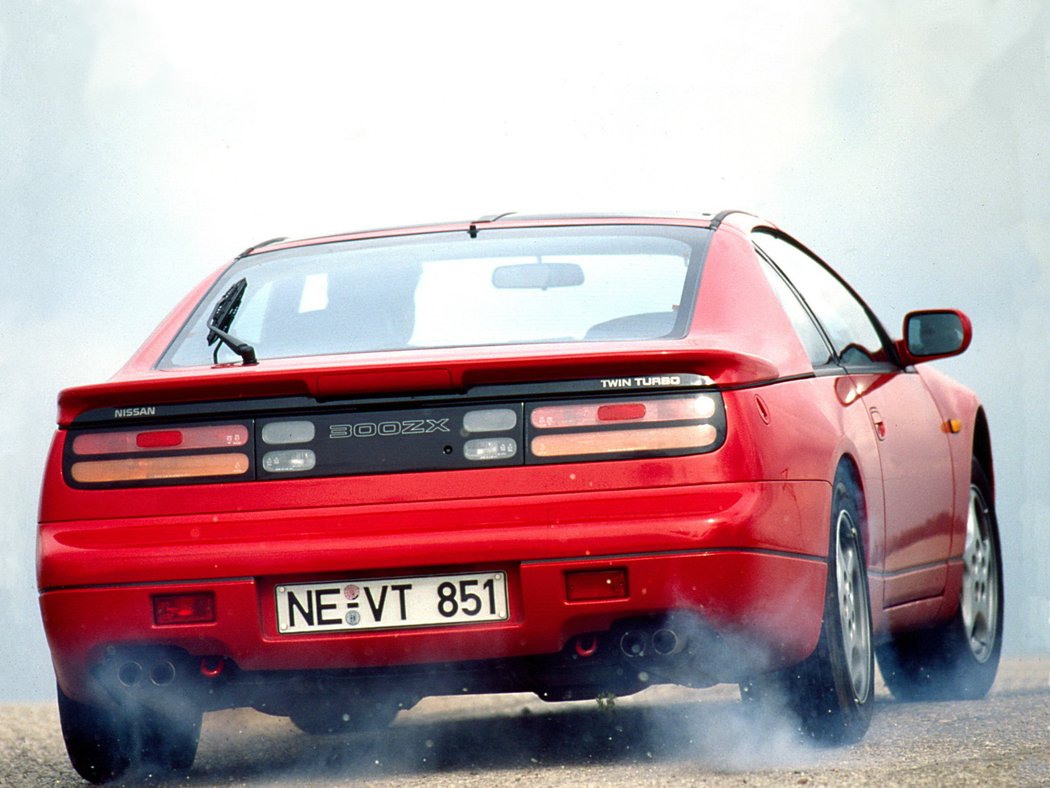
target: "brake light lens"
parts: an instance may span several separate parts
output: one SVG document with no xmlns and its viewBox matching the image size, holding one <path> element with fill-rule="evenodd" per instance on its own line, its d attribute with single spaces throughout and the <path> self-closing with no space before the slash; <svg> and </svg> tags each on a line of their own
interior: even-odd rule
<svg viewBox="0 0 1050 788">
<path fill-rule="evenodd" d="M 79 456 L 92 455 L 134 453 L 178 448 L 186 450 L 239 447 L 248 445 L 248 429 L 242 424 L 186 427 L 176 429 L 119 431 L 81 434 L 73 440 L 73 452 Z"/>
<path fill-rule="evenodd" d="M 537 407 L 531 413 L 531 423 L 533 427 L 547 429 L 599 426 L 613 422 L 657 423 L 686 420 L 709 419 L 716 414 L 717 402 L 714 395 L 703 394 L 689 397 L 665 398 L 613 403 L 578 403 Z"/>
</svg>

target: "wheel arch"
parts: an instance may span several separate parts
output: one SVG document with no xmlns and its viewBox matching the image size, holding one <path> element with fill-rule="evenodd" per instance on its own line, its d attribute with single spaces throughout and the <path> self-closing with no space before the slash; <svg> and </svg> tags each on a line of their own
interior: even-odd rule
<svg viewBox="0 0 1050 788">
<path fill-rule="evenodd" d="M 860 533 L 865 562 L 869 561 L 873 547 L 871 543 L 871 532 L 869 511 L 867 503 L 867 497 L 859 467 L 854 457 L 849 454 L 843 454 L 837 464 L 834 479 L 839 478 L 839 474 L 844 474 L 855 492 L 858 511 L 861 521 L 858 525 Z M 833 480 L 832 496 L 834 496 L 834 480 Z"/>
<path fill-rule="evenodd" d="M 995 495 L 995 480 L 990 431 L 987 418 L 983 408 L 979 406 L 974 417 L 972 456 L 981 466 L 985 473 L 994 499 Z"/>
</svg>

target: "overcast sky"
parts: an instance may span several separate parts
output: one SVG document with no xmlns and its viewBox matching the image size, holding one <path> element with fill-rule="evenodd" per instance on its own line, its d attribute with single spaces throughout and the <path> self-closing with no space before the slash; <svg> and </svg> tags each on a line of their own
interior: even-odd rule
<svg viewBox="0 0 1050 788">
<path fill-rule="evenodd" d="M 958 305 L 975 319 L 975 345 L 963 358 L 940 365 L 982 394 L 992 423 L 1008 579 L 1008 649 L 1050 649 L 1050 507 L 1046 502 L 1050 429 L 1041 418 L 1050 376 L 1046 347 L 1050 329 L 1050 17 L 1041 0 L 811 0 L 803 2 L 493 3 L 36 2 L 5 0 L 0 5 L 0 307 L 0 597 L 10 626 L 0 653 L 0 697 L 48 697 L 53 685 L 35 602 L 33 542 L 38 486 L 59 388 L 108 378 L 190 286 L 245 247 L 264 238 L 476 216 L 505 211 L 745 208 L 774 218 L 836 265 L 867 297 L 893 333 L 909 308 Z"/>
</svg>

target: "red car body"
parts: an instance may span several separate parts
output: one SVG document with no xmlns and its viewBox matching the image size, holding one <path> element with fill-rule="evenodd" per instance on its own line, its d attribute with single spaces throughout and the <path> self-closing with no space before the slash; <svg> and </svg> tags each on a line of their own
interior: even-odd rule
<svg viewBox="0 0 1050 788">
<path fill-rule="evenodd" d="M 770 279 L 755 233 L 789 241 L 774 225 L 739 212 L 693 219 L 638 217 L 516 217 L 268 244 L 245 253 L 237 261 L 361 241 L 483 236 L 495 230 L 542 234 L 567 228 L 640 228 L 704 234 L 703 267 L 685 336 L 401 349 L 176 366 L 161 362 L 201 304 L 213 305 L 226 266 L 190 293 L 110 382 L 64 390 L 42 490 L 38 560 L 40 604 L 54 664 L 73 763 L 90 779 L 108 779 L 143 753 L 132 748 L 112 764 L 81 741 L 77 713 L 110 709 L 107 726 L 129 707 L 165 710 L 175 690 L 199 711 L 247 704 L 303 722 L 309 705 L 400 688 L 400 707 L 428 693 L 533 690 L 552 700 L 629 692 L 663 680 L 700 685 L 788 674 L 819 651 L 827 607 L 836 479 L 849 475 L 869 603 L 871 648 L 938 631 L 960 617 L 975 463 L 985 473 L 987 508 L 991 511 L 991 447 L 986 417 L 974 393 L 918 361 L 961 352 L 969 341 L 969 323 L 959 313 L 936 313 L 957 328 L 958 342 L 924 355 L 909 341 L 887 342 L 871 362 L 854 368 L 841 359 L 817 370 Z M 584 403 L 628 424 L 655 401 L 709 396 L 714 415 L 694 428 L 715 436 L 703 451 L 581 457 L 468 468 L 458 459 L 461 414 L 503 403 L 518 415 L 520 456 L 542 430 L 535 409 Z M 385 460 L 381 448 L 363 469 L 263 479 L 261 427 L 276 419 L 281 428 L 311 420 L 330 436 L 371 437 L 446 429 L 457 466 L 408 458 Z M 334 590 L 351 581 L 372 600 L 427 577 L 450 578 L 445 610 L 492 606 L 490 619 L 362 630 L 320 626 L 352 614 Z M 194 428 L 228 427 L 247 466 L 215 479 L 106 481 L 111 462 L 125 462 L 113 434 L 149 456 L 186 455 Z M 1001 571 L 993 554 L 994 588 L 992 636 L 1001 632 Z M 502 572 L 506 606 L 484 582 Z M 307 628 L 281 632 L 278 613 Z M 290 450 L 273 461 L 297 463 L 306 455 Z M 280 600 L 300 585 L 294 605 Z"/>
</svg>

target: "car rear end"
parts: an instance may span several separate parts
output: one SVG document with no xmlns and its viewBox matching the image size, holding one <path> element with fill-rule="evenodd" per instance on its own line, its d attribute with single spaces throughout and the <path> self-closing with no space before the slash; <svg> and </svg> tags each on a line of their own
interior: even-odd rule
<svg viewBox="0 0 1050 788">
<path fill-rule="evenodd" d="M 763 415 L 746 384 L 777 373 L 767 359 L 693 340 L 701 280 L 714 233 L 705 223 L 618 221 L 549 227 L 534 221 L 500 230 L 472 225 L 404 235 L 343 238 L 260 250 L 239 259 L 212 282 L 196 306 L 173 318 L 113 382 L 65 391 L 42 494 L 39 552 L 41 607 L 61 692 L 81 703 L 161 705 L 175 693 L 203 709 L 248 705 L 273 713 L 293 715 L 333 694 L 389 693 L 404 707 L 425 694 L 532 690 L 552 700 L 631 692 L 664 681 L 704 685 L 798 662 L 815 647 L 825 585 L 826 533 L 807 530 L 803 513 L 828 510 L 828 484 L 771 476 L 760 448 Z M 247 294 L 228 330 L 260 355 L 254 365 L 207 341 L 213 306 L 240 279 Z"/>
</svg>

